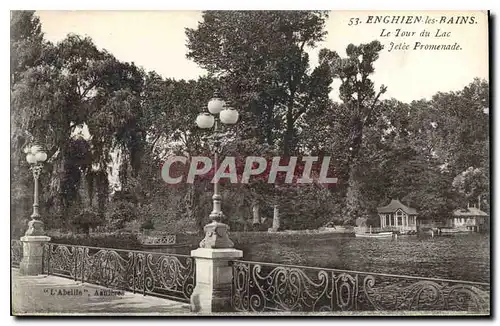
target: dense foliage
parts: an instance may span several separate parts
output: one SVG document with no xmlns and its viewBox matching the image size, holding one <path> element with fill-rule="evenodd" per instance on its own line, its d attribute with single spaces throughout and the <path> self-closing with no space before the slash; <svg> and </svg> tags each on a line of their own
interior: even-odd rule
<svg viewBox="0 0 500 326">
<path fill-rule="evenodd" d="M 328 14 L 321 11 L 293 11 L 205 12 L 197 28 L 186 30 L 188 57 L 210 73 L 196 80 L 176 80 L 145 71 L 131 63 L 121 62 L 105 50 L 98 49 L 90 38 L 71 34 L 56 45 L 44 40 L 40 23 L 34 12 L 14 11 L 11 15 L 11 152 L 12 230 L 17 234 L 24 231 L 32 201 L 32 180 L 22 150 L 36 140 L 47 149 L 48 159 L 41 177 L 41 212 L 48 228 L 87 233 L 91 230 L 152 229 L 177 233 L 201 231 L 211 210 L 211 183 L 202 177 L 193 184 L 166 185 L 161 178 L 160 168 L 167 155 L 178 154 L 189 156 L 211 153 L 205 132 L 197 128 L 194 121 L 215 91 L 219 90 L 240 112 L 240 122 L 230 130 L 232 137 L 224 145 L 222 156 L 273 155 L 287 156 L 296 155 L 330 156 L 339 182 L 336 187 L 270 185 L 255 179 L 247 185 L 225 183 L 222 187 L 223 209 L 232 230 L 253 230 L 252 212 L 260 207 L 261 223 L 272 218 L 274 204 L 278 205 L 283 227 L 289 229 L 315 229 L 331 221 L 353 222 L 358 216 L 371 216 L 392 198 L 397 198 L 419 210 L 424 217 L 446 218 L 453 209 L 480 202 L 483 210 L 489 211 L 489 84 L 477 78 L 461 91 L 440 92 L 430 99 L 403 103 L 395 99 L 382 99 L 387 87 L 375 88 L 372 78 L 375 63 L 382 48 L 379 42 L 347 46 L 345 56 L 325 48 L 319 51 L 319 63 L 310 62 L 308 51 L 320 45 L 326 34 L 325 24 Z M 340 81 L 340 102 L 333 102 L 329 96 L 334 80 Z"/>
</svg>

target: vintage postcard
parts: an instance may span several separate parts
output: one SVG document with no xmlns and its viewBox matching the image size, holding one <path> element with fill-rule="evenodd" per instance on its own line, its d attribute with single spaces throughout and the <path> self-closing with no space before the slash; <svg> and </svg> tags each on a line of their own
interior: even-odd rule
<svg viewBox="0 0 500 326">
<path fill-rule="evenodd" d="M 11 42 L 11 314 L 17 316 L 48 315 L 157 315 L 166 316 L 218 315 L 401 316 L 490 316 L 491 309 L 489 13 L 484 11 L 10 11 Z"/>
</svg>

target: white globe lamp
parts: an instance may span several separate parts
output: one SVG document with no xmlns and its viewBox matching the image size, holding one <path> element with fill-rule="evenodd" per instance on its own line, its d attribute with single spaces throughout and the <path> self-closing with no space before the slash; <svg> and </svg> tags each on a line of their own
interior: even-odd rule
<svg viewBox="0 0 500 326">
<path fill-rule="evenodd" d="M 198 115 L 196 119 L 196 123 L 198 127 L 204 129 L 208 129 L 213 127 L 215 121 L 213 116 L 208 113 L 205 112 Z"/>
<path fill-rule="evenodd" d="M 220 119 L 222 123 L 227 124 L 234 124 L 238 121 L 239 115 L 238 111 L 231 107 L 227 108 L 226 108 L 220 112 Z"/>
</svg>

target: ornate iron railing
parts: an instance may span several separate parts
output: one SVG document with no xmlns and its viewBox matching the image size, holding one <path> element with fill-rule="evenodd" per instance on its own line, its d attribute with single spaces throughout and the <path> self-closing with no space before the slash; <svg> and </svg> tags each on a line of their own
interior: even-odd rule
<svg viewBox="0 0 500 326">
<path fill-rule="evenodd" d="M 23 257 L 23 245 L 21 241 L 19 240 L 11 240 L 11 266 L 15 267 L 19 267 L 21 261 Z"/>
<path fill-rule="evenodd" d="M 439 311 L 464 311 L 486 313 L 490 308 L 490 284 L 484 283 L 394 275 L 288 265 L 243 261 L 233 261 L 232 305 L 234 310 L 250 312 L 277 311 Z"/>
<path fill-rule="evenodd" d="M 44 273 L 73 279 L 77 281 L 92 283 L 110 288 L 142 293 L 146 295 L 152 295 L 169 298 L 174 300 L 188 302 L 195 286 L 195 260 L 189 256 L 140 251 L 58 244 L 48 243 L 44 249 Z"/>
</svg>

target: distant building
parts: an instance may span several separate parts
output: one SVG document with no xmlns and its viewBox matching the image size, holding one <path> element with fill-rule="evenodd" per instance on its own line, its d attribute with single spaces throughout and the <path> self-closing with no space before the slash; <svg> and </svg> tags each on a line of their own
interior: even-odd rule
<svg viewBox="0 0 500 326">
<path fill-rule="evenodd" d="M 390 230 L 404 232 L 413 231 L 417 231 L 417 216 L 418 214 L 416 209 L 407 206 L 403 204 L 398 200 L 393 200 L 386 206 L 377 208 L 378 214 L 380 218 L 380 226 L 382 230 Z"/>
<path fill-rule="evenodd" d="M 465 209 L 458 209 L 453 212 L 452 217 L 448 221 L 448 226 L 465 231 L 481 232 L 487 230 L 487 224 L 488 214 L 478 208 L 474 207 L 469 207 Z"/>
</svg>

